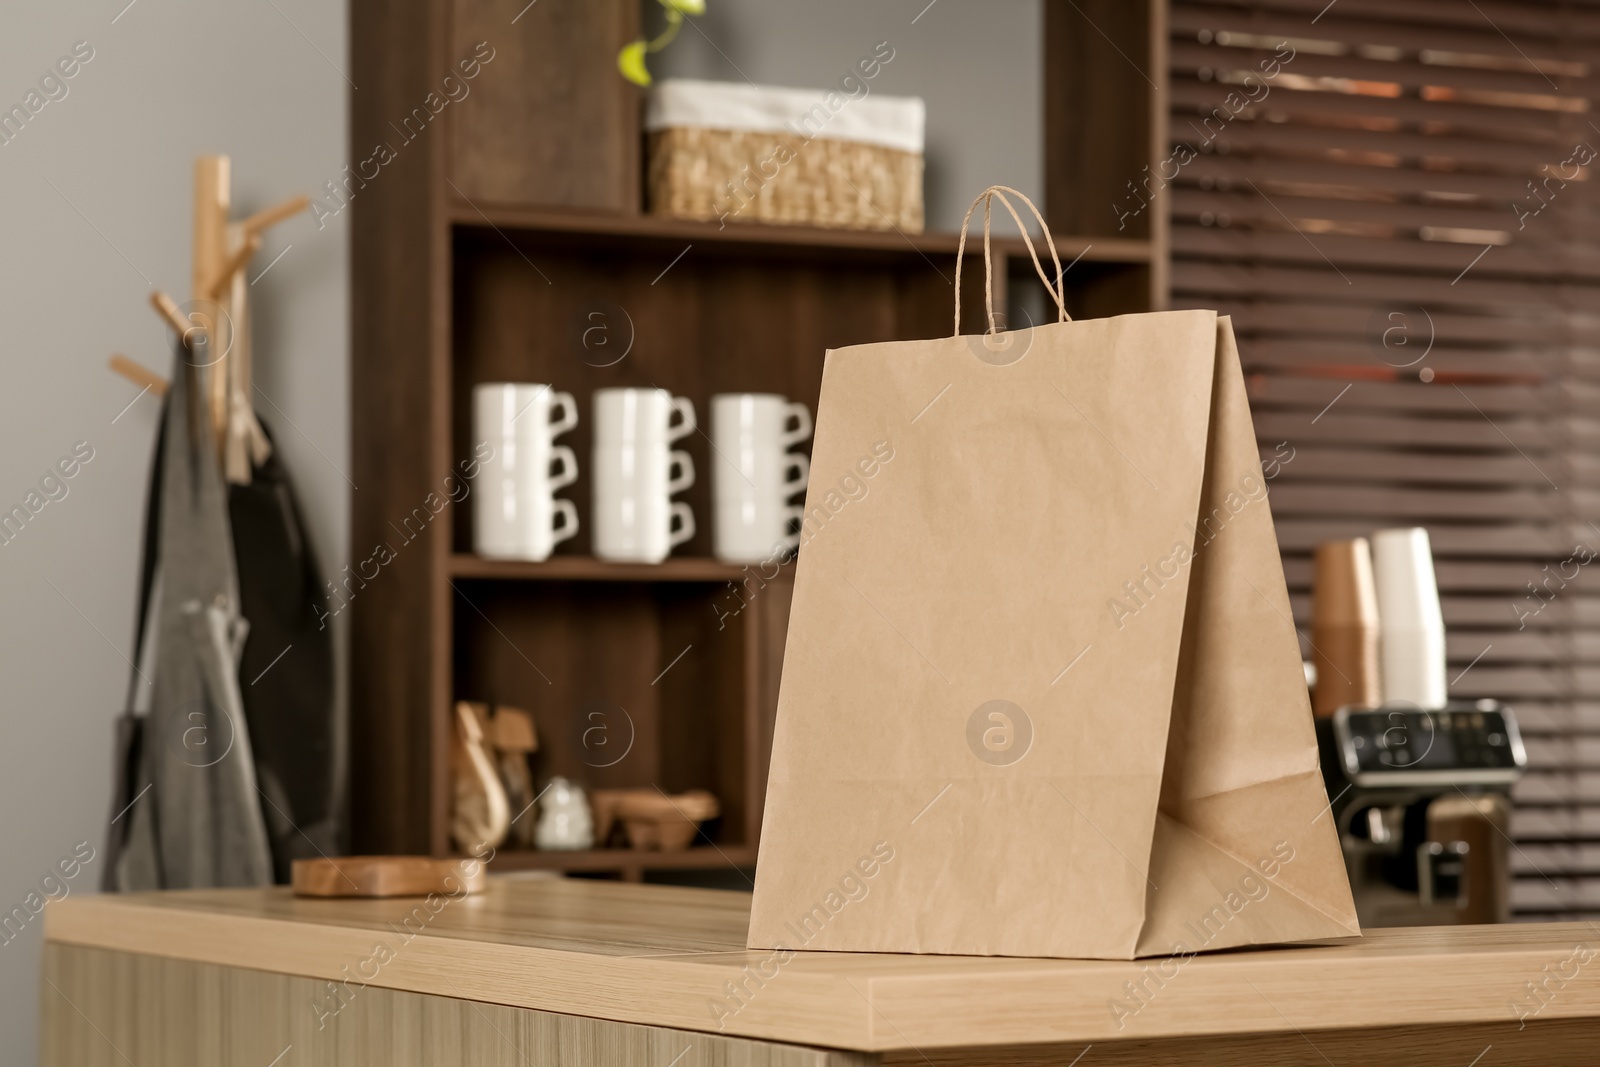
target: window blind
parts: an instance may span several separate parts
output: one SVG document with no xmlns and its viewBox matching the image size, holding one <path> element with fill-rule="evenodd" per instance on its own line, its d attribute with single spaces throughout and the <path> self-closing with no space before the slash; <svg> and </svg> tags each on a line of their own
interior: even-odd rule
<svg viewBox="0 0 1600 1067">
<path fill-rule="evenodd" d="M 1515 707 L 1526 739 L 1531 769 L 1515 790 L 1513 910 L 1519 918 L 1585 918 L 1600 913 L 1600 402 L 1600 219 L 1596 199 L 1600 170 L 1600 5 L 1472 0 L 1243 0 L 1170 5 L 1167 110 L 1172 155 L 1130 185 L 1121 213 L 1164 195 L 1170 215 L 1172 307 L 1213 307 L 1234 317 L 1261 448 L 1297 624 L 1309 633 L 1311 556 L 1316 543 L 1400 525 L 1425 525 L 1432 538 L 1447 630 L 1451 696 L 1500 698 Z"/>
</svg>

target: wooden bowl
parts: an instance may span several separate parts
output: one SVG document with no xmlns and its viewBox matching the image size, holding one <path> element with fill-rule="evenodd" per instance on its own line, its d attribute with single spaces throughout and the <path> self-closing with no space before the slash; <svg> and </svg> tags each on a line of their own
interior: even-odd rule
<svg viewBox="0 0 1600 1067">
<path fill-rule="evenodd" d="M 615 815 L 622 820 L 631 847 L 640 850 L 683 851 L 692 843 L 702 822 L 716 816 L 720 809 L 715 796 L 703 790 L 695 790 L 674 796 L 666 796 L 658 792 L 630 791 L 616 802 Z"/>
<path fill-rule="evenodd" d="M 660 797 L 660 793 L 653 789 L 601 788 L 590 791 L 590 802 L 594 820 L 595 848 L 608 848 L 613 829 L 617 824 L 619 807 L 626 799 L 633 798 L 644 800 L 654 797 Z"/>
</svg>

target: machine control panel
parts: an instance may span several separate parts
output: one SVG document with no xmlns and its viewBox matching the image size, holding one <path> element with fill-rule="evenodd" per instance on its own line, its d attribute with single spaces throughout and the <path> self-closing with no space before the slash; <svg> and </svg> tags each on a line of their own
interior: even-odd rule
<svg viewBox="0 0 1600 1067">
<path fill-rule="evenodd" d="M 1335 713 L 1333 727 L 1346 777 L 1360 787 L 1374 787 L 1446 784 L 1510 785 L 1519 778 L 1526 763 L 1525 750 L 1511 709 L 1493 700 L 1452 702 L 1439 709 L 1423 709 L 1407 704 L 1386 705 L 1375 708 L 1344 708 Z"/>
</svg>

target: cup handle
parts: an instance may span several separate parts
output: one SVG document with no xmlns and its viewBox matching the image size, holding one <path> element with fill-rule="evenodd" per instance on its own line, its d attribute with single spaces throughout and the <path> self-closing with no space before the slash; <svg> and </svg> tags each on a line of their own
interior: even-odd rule
<svg viewBox="0 0 1600 1067">
<path fill-rule="evenodd" d="M 676 547 L 691 539 L 695 533 L 695 522 L 692 510 L 688 503 L 680 501 L 672 503 L 669 524 L 669 546 Z"/>
<path fill-rule="evenodd" d="M 786 466 L 785 471 L 786 475 L 782 485 L 783 497 L 787 498 L 806 489 L 809 476 L 809 458 L 800 454 L 785 456 Z"/>
<path fill-rule="evenodd" d="M 697 426 L 693 403 L 688 397 L 674 397 L 671 401 L 671 411 L 667 428 L 667 438 L 669 442 L 677 440 L 693 432 Z M 674 415 L 680 419 L 676 424 L 671 421 Z"/>
<path fill-rule="evenodd" d="M 785 527 L 792 523 L 796 526 L 792 533 L 788 533 L 777 543 L 791 554 L 799 547 L 805 514 L 805 509 L 803 505 L 793 505 L 785 508 Z"/>
<path fill-rule="evenodd" d="M 785 414 L 785 425 L 791 418 L 797 423 L 794 429 L 785 431 L 782 440 L 783 447 L 786 448 L 811 436 L 813 429 L 812 417 L 806 405 L 800 401 L 786 405 Z"/>
<path fill-rule="evenodd" d="M 579 519 L 576 506 L 571 500 L 559 499 L 553 501 L 552 522 L 552 545 L 573 538 L 578 532 Z M 557 519 L 562 520 L 558 525 Z"/>
<path fill-rule="evenodd" d="M 552 446 L 550 459 L 554 467 L 559 461 L 559 470 L 552 470 L 548 476 L 548 486 L 553 491 L 572 484 L 578 479 L 578 469 L 574 451 L 569 446 Z"/>
<path fill-rule="evenodd" d="M 573 394 L 566 392 L 554 392 L 551 401 L 552 420 L 549 427 L 549 433 L 552 438 L 575 428 L 578 423 L 578 411 Z M 555 414 L 559 409 L 560 415 Z"/>
<path fill-rule="evenodd" d="M 695 472 L 691 456 L 685 451 L 675 450 L 669 453 L 669 481 L 667 489 L 668 495 L 675 494 L 693 485 L 695 480 Z M 679 468 L 679 474 L 675 477 L 671 477 L 671 469 L 674 465 Z"/>
</svg>

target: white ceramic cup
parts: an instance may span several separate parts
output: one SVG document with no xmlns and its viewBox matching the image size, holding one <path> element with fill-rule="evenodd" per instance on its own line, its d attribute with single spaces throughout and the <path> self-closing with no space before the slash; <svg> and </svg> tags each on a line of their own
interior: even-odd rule
<svg viewBox="0 0 1600 1067">
<path fill-rule="evenodd" d="M 713 438 L 719 449 L 730 454 L 737 450 L 771 449 L 782 452 L 810 436 L 812 432 L 812 419 L 806 404 L 788 401 L 777 394 L 738 393 L 714 395 L 712 399 Z"/>
<path fill-rule="evenodd" d="M 736 508 L 718 507 L 714 531 L 715 553 L 718 559 L 731 563 L 763 563 L 791 552 L 798 547 L 800 536 L 798 524 L 805 518 L 803 505 L 782 503 L 762 505 L 750 503 Z"/>
<path fill-rule="evenodd" d="M 596 557 L 613 561 L 657 563 L 665 559 L 673 548 L 693 538 L 696 528 L 693 514 L 687 502 L 674 502 L 669 497 L 693 484 L 695 475 L 691 457 L 686 452 L 669 450 L 664 441 L 651 444 L 623 447 L 596 445 L 591 466 L 593 485 L 593 547 Z"/>
<path fill-rule="evenodd" d="M 475 552 L 486 557 L 540 561 L 549 558 L 555 545 L 574 536 L 578 530 L 578 513 L 572 501 L 555 499 L 554 492 L 576 481 L 579 472 L 572 448 L 553 444 L 554 437 L 577 426 L 577 404 L 569 393 L 553 391 L 548 385 L 524 383 L 485 383 L 473 388 L 473 446 L 486 443 L 494 449 L 492 457 L 481 462 L 474 493 L 473 542 Z"/>
<path fill-rule="evenodd" d="M 714 553 L 722 561 L 737 563 L 764 562 L 785 551 L 791 551 L 799 545 L 799 528 L 791 529 L 804 516 L 803 506 L 789 503 L 789 498 L 805 489 L 809 473 L 809 459 L 804 455 L 779 452 L 764 452 L 748 458 L 740 470 L 719 455 L 714 460 Z"/>
<path fill-rule="evenodd" d="M 725 562 L 763 562 L 798 545 L 799 531 L 790 532 L 791 525 L 803 516 L 803 509 L 787 503 L 794 494 L 804 491 L 809 475 L 809 459 L 786 450 L 812 433 L 812 419 L 806 406 L 773 394 L 721 394 L 712 398 L 713 494 L 715 512 L 714 551 Z"/>
<path fill-rule="evenodd" d="M 659 445 L 663 447 L 693 432 L 697 424 L 692 402 L 686 397 L 675 397 L 664 389 L 607 388 L 595 391 L 593 400 L 594 444 L 596 448 Z"/>
</svg>

